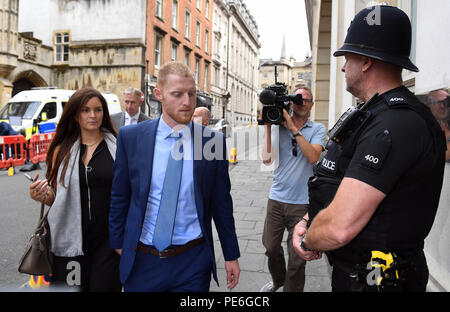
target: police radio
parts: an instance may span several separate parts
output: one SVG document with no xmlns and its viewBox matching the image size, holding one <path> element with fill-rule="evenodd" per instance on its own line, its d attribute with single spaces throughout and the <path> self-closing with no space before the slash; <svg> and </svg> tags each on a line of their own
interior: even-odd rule
<svg viewBox="0 0 450 312">
<path fill-rule="evenodd" d="M 360 105 L 356 107 L 350 107 L 339 119 L 329 132 L 329 137 L 331 141 L 338 143 L 342 141 L 347 130 L 352 129 L 358 124 L 360 124 L 364 119 L 367 113 L 365 110 L 373 101 L 374 99 L 378 97 L 378 93 L 375 93 L 367 102 Z"/>
</svg>

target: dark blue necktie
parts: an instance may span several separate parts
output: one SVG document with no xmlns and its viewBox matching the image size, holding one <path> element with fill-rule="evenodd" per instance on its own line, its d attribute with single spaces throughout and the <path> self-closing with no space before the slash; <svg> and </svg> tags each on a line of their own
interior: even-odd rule
<svg viewBox="0 0 450 312">
<path fill-rule="evenodd" d="M 169 155 L 163 186 L 161 199 L 153 239 L 153 245 L 160 251 L 162 251 L 171 245 L 177 207 L 178 198 L 181 181 L 183 163 L 183 159 L 182 155 L 183 151 L 183 147 L 179 138 L 174 144 Z"/>
</svg>

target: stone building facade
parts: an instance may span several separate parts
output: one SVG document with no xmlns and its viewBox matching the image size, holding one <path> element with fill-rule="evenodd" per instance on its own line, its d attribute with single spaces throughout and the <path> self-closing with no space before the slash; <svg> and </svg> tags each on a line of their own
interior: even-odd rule
<svg viewBox="0 0 450 312">
<path fill-rule="evenodd" d="M 153 119 L 161 114 L 161 105 L 154 96 L 153 91 L 160 66 L 172 60 L 185 61 L 195 73 L 198 90 L 198 105 L 206 106 L 212 110 L 213 117 L 227 119 L 234 125 L 246 124 L 256 120 L 257 90 L 257 65 L 260 45 L 258 31 L 256 23 L 242 0 L 126 0 L 0 0 L 0 13 L 2 20 L 0 28 L 0 107 L 18 92 L 36 87 L 52 86 L 67 89 L 76 89 L 89 86 L 121 96 L 123 90 L 131 86 L 143 90 L 147 100 L 141 109 Z"/>
<path fill-rule="evenodd" d="M 90 86 L 105 92 L 112 92 L 120 96 L 125 87 L 133 86 L 140 89 L 144 89 L 145 59 L 145 30 L 146 0 L 130 0 L 126 2 L 115 0 L 102 1 L 98 0 L 80 0 L 76 1 L 62 0 L 43 0 L 39 1 L 27 0 L 3 0 L 0 9 L 7 17 L 9 21 L 6 32 L 11 43 L 2 54 L 9 55 L 9 60 L 1 59 L 0 64 L 8 64 L 9 72 L 3 71 L 1 92 L 1 104 L 6 103 L 8 99 L 18 92 L 33 87 L 55 86 L 59 88 L 74 89 Z"/>
<path fill-rule="evenodd" d="M 258 98 L 257 94 L 258 88 L 258 59 L 260 47 L 258 29 L 257 24 L 246 6 L 244 1 L 240 0 L 228 0 L 227 4 L 231 13 L 228 25 L 228 37 L 229 35 L 227 78 L 228 89 L 231 95 L 227 105 L 226 112 L 227 118 L 233 126 L 239 126 L 248 125 L 257 121 L 257 112 Z"/>
<path fill-rule="evenodd" d="M 211 85 L 211 92 L 213 100 L 212 113 L 213 118 L 227 120 L 234 126 L 247 125 L 256 122 L 257 93 L 258 79 L 257 72 L 260 44 L 257 24 L 243 1 L 239 0 L 215 0 L 213 24 L 213 50 L 212 59 L 213 63 Z"/>
</svg>

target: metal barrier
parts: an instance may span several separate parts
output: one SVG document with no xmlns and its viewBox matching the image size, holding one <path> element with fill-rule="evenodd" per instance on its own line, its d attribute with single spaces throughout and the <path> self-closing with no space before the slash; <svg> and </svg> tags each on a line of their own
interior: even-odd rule
<svg viewBox="0 0 450 312">
<path fill-rule="evenodd" d="M 51 133 L 41 134 L 36 134 L 31 137 L 29 143 L 29 160 L 34 164 L 41 162 L 45 162 L 46 160 L 48 150 L 55 133 Z"/>
<path fill-rule="evenodd" d="M 0 168 L 6 168 L 24 165 L 27 160 L 27 143 L 24 136 L 20 135 L 14 135 L 10 136 L 0 136 Z"/>
</svg>

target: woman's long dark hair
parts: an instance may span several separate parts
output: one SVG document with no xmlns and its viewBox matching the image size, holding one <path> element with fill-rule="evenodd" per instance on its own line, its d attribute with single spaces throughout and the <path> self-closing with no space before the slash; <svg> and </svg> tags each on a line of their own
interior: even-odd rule
<svg viewBox="0 0 450 312">
<path fill-rule="evenodd" d="M 65 106 L 61 117 L 57 127 L 55 137 L 54 137 L 47 153 L 46 164 L 47 168 L 46 177 L 50 186 L 56 189 L 58 171 L 62 163 L 64 162 L 64 166 L 61 175 L 60 182 L 64 187 L 64 179 L 67 169 L 70 156 L 70 151 L 72 147 L 81 134 L 80 126 L 77 120 L 83 105 L 87 103 L 91 98 L 96 97 L 102 102 L 103 116 L 101 127 L 106 129 L 116 136 L 117 136 L 117 132 L 112 124 L 107 103 L 105 99 L 100 92 L 90 87 L 86 87 L 75 92 L 70 98 L 68 102 Z M 57 147 L 59 147 L 54 163 L 53 162 L 54 154 Z"/>
</svg>

